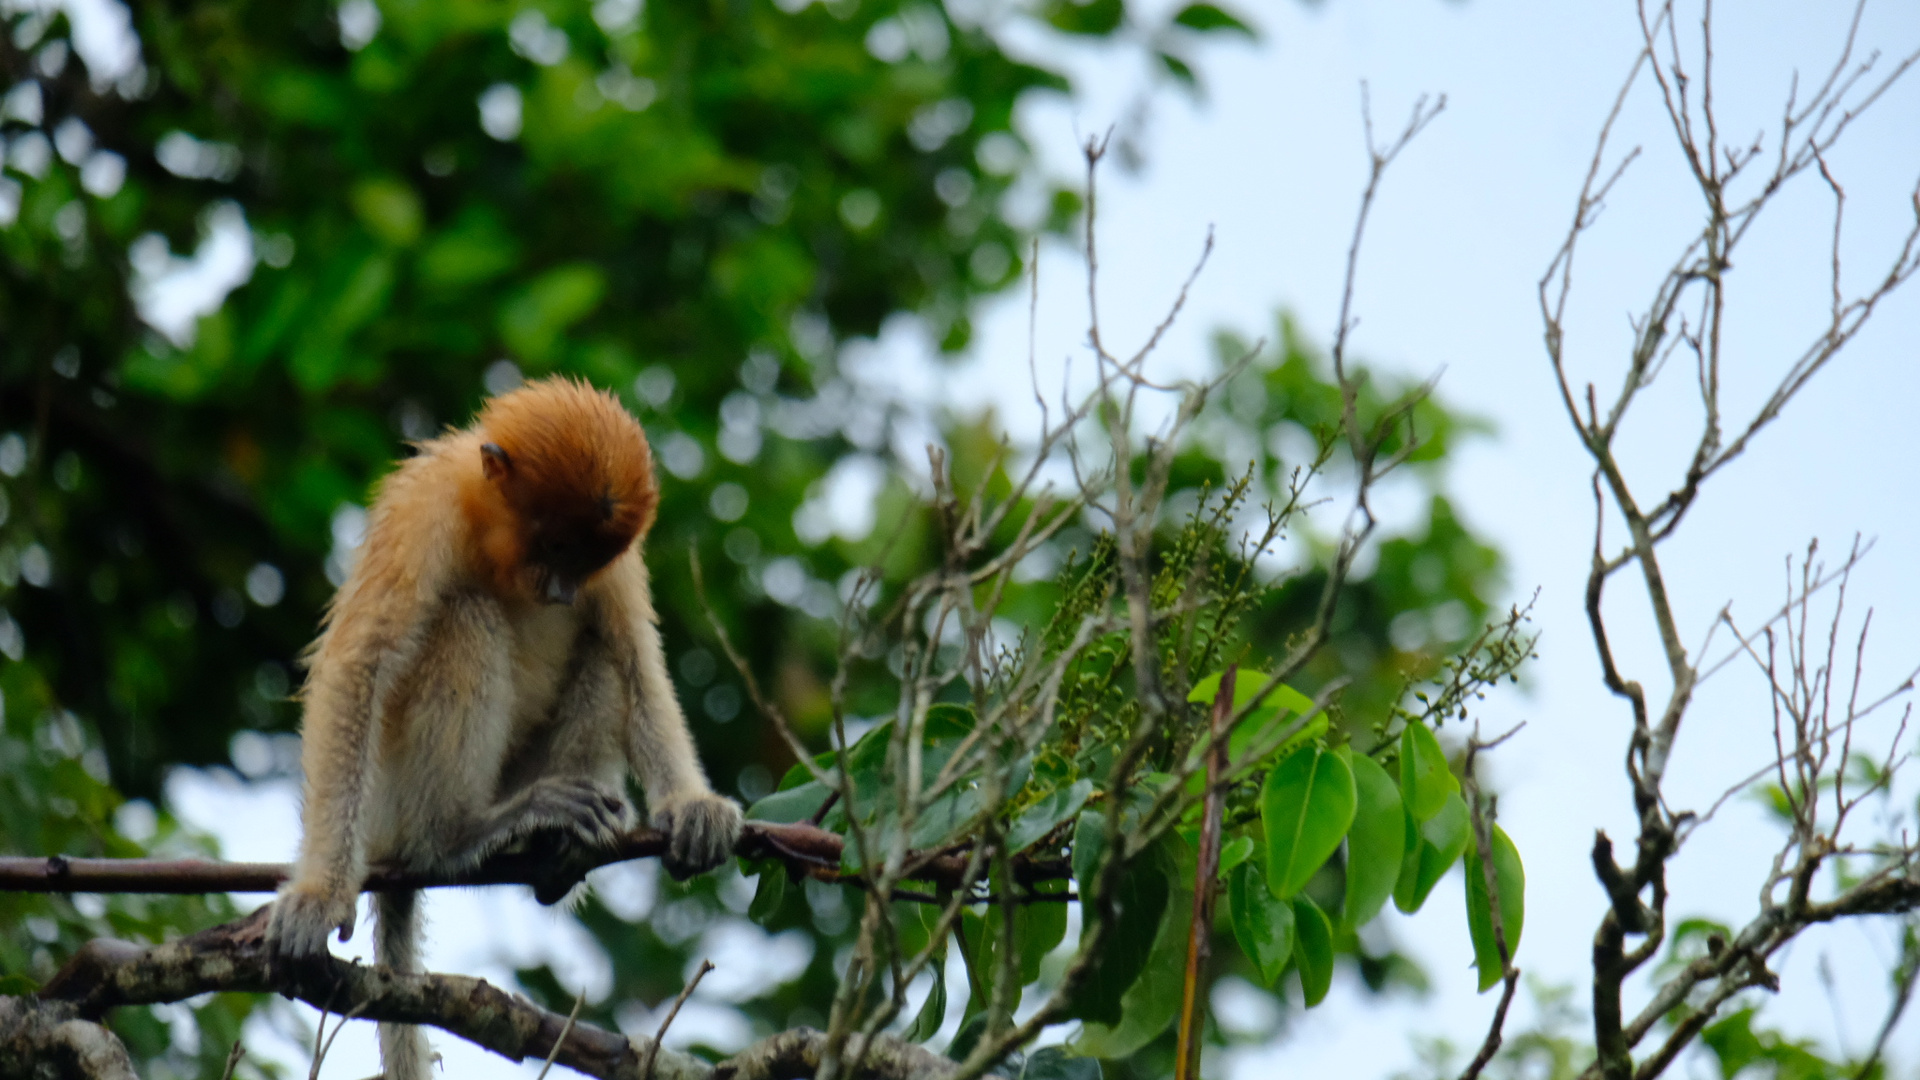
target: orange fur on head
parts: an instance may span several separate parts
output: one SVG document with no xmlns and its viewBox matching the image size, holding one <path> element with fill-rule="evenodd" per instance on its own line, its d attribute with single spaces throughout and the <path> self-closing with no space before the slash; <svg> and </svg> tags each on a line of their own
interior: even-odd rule
<svg viewBox="0 0 1920 1080">
<path fill-rule="evenodd" d="M 547 563 L 582 571 L 582 578 L 598 571 L 651 528 L 659 499 L 649 448 L 639 423 L 610 395 L 578 381 L 555 377 L 533 382 L 487 402 L 473 429 L 501 454 L 472 461 L 474 483 L 466 506 L 481 556 L 504 591 L 529 563 Z"/>
</svg>

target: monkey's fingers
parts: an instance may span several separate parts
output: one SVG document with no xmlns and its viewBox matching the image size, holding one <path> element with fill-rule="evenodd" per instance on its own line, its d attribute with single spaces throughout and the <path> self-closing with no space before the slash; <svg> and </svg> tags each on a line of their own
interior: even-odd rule
<svg viewBox="0 0 1920 1080">
<path fill-rule="evenodd" d="M 606 849 L 616 844 L 626 825 L 628 810 L 625 802 L 619 795 L 592 781 L 570 778 L 554 778 L 540 781 L 529 793 L 525 824 L 533 829 L 548 828 L 577 836 L 584 845 Z"/>
<path fill-rule="evenodd" d="M 741 811 L 731 800 L 709 794 L 690 799 L 655 816 L 654 825 L 669 834 L 669 846 L 662 861 L 671 875 L 679 880 L 713 869 L 730 857 L 741 828 Z"/>
</svg>

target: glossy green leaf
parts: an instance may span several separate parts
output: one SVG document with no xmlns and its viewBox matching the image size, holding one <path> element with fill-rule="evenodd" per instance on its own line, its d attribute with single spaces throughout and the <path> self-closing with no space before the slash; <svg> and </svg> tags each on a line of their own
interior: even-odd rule
<svg viewBox="0 0 1920 1080">
<path fill-rule="evenodd" d="M 777 913 L 785 898 L 788 875 L 785 865 L 775 860 L 766 860 L 759 864 L 756 892 L 749 906 L 748 917 L 752 922 L 764 924 Z"/>
<path fill-rule="evenodd" d="M 1479 852 L 1470 847 L 1465 867 L 1467 913 L 1479 976 L 1479 989 L 1483 992 L 1502 981 L 1504 971 L 1493 926 L 1485 873 Z M 1498 895 L 1502 934 L 1508 949 L 1509 958 L 1517 954 L 1524 920 L 1524 867 L 1516 846 L 1499 825 L 1492 825 L 1490 838 L 1491 860 Z"/>
<path fill-rule="evenodd" d="M 1074 1056 L 1064 1048 L 1056 1045 L 1039 1048 L 1028 1055 L 1019 1080 L 1103 1080 L 1102 1066 L 1097 1058 Z"/>
<path fill-rule="evenodd" d="M 914 821 L 914 826 L 909 839 L 909 847 L 918 850 L 941 847 L 971 824 L 980 813 L 982 806 L 982 794 L 977 785 L 963 781 L 950 788 L 923 808 Z"/>
<path fill-rule="evenodd" d="M 1091 780 L 1082 779 L 1067 787 L 1055 791 L 1050 795 L 1029 807 L 1018 816 L 1008 830 L 1007 843 L 1009 851 L 1018 853 L 1037 842 L 1080 811 L 1094 787 Z"/>
<path fill-rule="evenodd" d="M 898 780 L 890 759 L 895 726 L 890 720 L 869 730 L 846 751 L 846 768 L 852 786 L 854 806 L 860 821 L 870 826 L 897 819 Z M 923 788 L 936 780 L 973 726 L 972 711 L 962 706 L 939 704 L 929 708 L 922 729 L 921 759 Z M 910 841 L 914 847 L 936 846 L 974 818 L 980 807 L 979 791 L 964 778 L 920 812 Z M 843 870 L 859 870 L 860 851 L 851 842 L 842 851 Z"/>
<path fill-rule="evenodd" d="M 1218 874 L 1223 878 L 1238 866 L 1245 862 L 1254 854 L 1257 845 L 1252 836 L 1242 835 L 1228 842 L 1223 846 L 1219 861 Z"/>
<path fill-rule="evenodd" d="M 985 1031 L 988 1017 L 984 1011 L 971 1014 L 964 1019 L 947 1049 L 946 1056 L 953 1061 L 962 1061 L 970 1054 Z"/>
<path fill-rule="evenodd" d="M 1335 957 L 1331 924 L 1324 912 L 1309 898 L 1300 895 L 1292 900 L 1296 926 L 1295 962 L 1300 974 L 1303 996 L 1306 1006 L 1311 1008 L 1324 999 L 1330 987 Z"/>
<path fill-rule="evenodd" d="M 814 780 L 808 780 L 798 786 L 769 794 L 748 807 L 745 815 L 748 820 L 785 824 L 810 820 L 825 802 L 830 794 L 826 786 Z"/>
<path fill-rule="evenodd" d="M 1013 909 L 1017 983 L 1010 989 L 1009 1006 L 1018 1009 L 1023 989 L 1038 979 L 1044 959 L 1064 939 L 1067 921 L 1066 904 L 1058 901 L 1038 901 L 1015 905 Z M 1001 975 L 1000 954 L 1004 908 L 994 904 L 977 914 L 970 911 L 963 914 L 963 925 L 973 971 L 982 985 L 991 986 Z M 1068 883 L 1063 880 L 1037 882 L 1031 891 L 1040 894 L 1060 895 L 1066 891 Z M 969 1016 L 985 1007 L 986 1002 L 976 1001 L 970 997 L 966 1011 Z"/>
<path fill-rule="evenodd" d="M 1237 943 L 1255 968 L 1263 985 L 1271 986 L 1284 970 L 1293 951 L 1295 930 L 1294 910 L 1290 902 L 1276 899 L 1266 886 L 1261 868 L 1254 863 L 1244 863 L 1230 876 L 1228 895 L 1230 919 Z"/>
<path fill-rule="evenodd" d="M 1067 903 L 1056 901 L 1039 901 L 1018 905 L 1016 909 L 1015 942 L 1022 985 L 1030 985 L 1038 979 L 1043 961 L 1064 939 L 1067 923 Z M 1037 882 L 1033 888 L 1034 893 L 1056 895 L 1066 892 L 1067 882 L 1060 880 Z"/>
<path fill-rule="evenodd" d="M 1179 886 L 1193 882 L 1193 857 L 1191 848 L 1171 834 L 1139 857 L 1142 871 L 1177 884 L 1169 891 L 1164 913 L 1152 935 L 1152 947 L 1144 967 L 1122 997 L 1120 1018 L 1112 1023 L 1087 1021 L 1072 1046 L 1078 1053 L 1115 1060 L 1131 1057 L 1170 1027 L 1182 1001 L 1193 897 L 1191 889 Z"/>
<path fill-rule="evenodd" d="M 1334 852 L 1352 824 L 1356 809 L 1356 793 L 1352 769 L 1337 755 L 1316 746 L 1302 749 L 1287 757 L 1270 772 L 1261 795 L 1261 815 L 1267 838 L 1268 882 L 1275 896 L 1284 899 L 1294 896 Z"/>
<path fill-rule="evenodd" d="M 1285 709 L 1301 716 L 1313 711 L 1313 700 L 1286 684 L 1281 684 L 1265 697 L 1262 708 L 1275 707 Z M 1236 712 L 1260 696 L 1272 681 L 1270 676 L 1259 672 L 1239 671 L 1236 676 L 1234 706 Z M 1196 681 L 1187 697 L 1189 702 L 1211 704 L 1215 699 L 1225 672 L 1215 672 Z"/>
<path fill-rule="evenodd" d="M 1343 925 L 1355 929 L 1373 918 L 1393 894 L 1405 855 L 1407 815 L 1399 788 L 1383 767 L 1367 756 L 1356 756 L 1352 763 L 1358 805 L 1348 839 L 1346 867 L 1346 889 L 1342 914 Z"/>
<path fill-rule="evenodd" d="M 1222 31 L 1240 34 L 1252 40 L 1257 36 L 1251 25 L 1214 4 L 1206 3 L 1191 3 L 1176 14 L 1173 20 L 1175 24 L 1200 32 L 1215 32 Z"/>
<path fill-rule="evenodd" d="M 1457 791 L 1445 800 L 1433 818 L 1419 827 L 1420 843 L 1406 854 L 1394 892 L 1395 905 L 1403 912 L 1411 913 L 1419 909 L 1435 885 L 1460 858 L 1470 839 L 1470 818 L 1465 803 Z"/>
<path fill-rule="evenodd" d="M 1433 732 L 1423 724 L 1415 722 L 1407 725 L 1403 731 L 1400 750 L 1400 784 L 1407 809 L 1417 823 L 1425 823 L 1439 811 L 1450 793 L 1457 794 L 1459 790 L 1458 780 L 1452 774 L 1444 750 Z"/>
<path fill-rule="evenodd" d="M 1264 697 L 1261 705 L 1235 726 L 1229 737 L 1229 757 L 1239 761 L 1257 741 L 1273 738 L 1313 710 L 1312 700 L 1286 684 L 1280 684 Z M 1324 711 L 1313 715 L 1269 755 L 1277 757 L 1322 736 L 1329 726 Z M 1241 672 L 1236 680 L 1234 708 L 1237 712 L 1261 696 L 1272 679 L 1260 672 Z M 1217 694 L 1222 673 L 1215 673 L 1198 680 L 1188 696 L 1189 701 L 1211 703 Z M 1196 741 L 1189 758 L 1197 763 L 1205 742 Z"/>
<path fill-rule="evenodd" d="M 948 1002 L 945 975 L 945 956 L 937 956 L 930 963 L 932 978 L 929 994 L 912 1023 L 902 1035 L 906 1040 L 917 1043 L 926 1041 L 936 1034 L 944 1021 Z"/>
<path fill-rule="evenodd" d="M 1066 1016 L 1104 1024 L 1118 1024 L 1122 1018 L 1122 1000 L 1146 967 L 1168 905 L 1170 886 L 1168 869 L 1144 853 L 1122 872 L 1113 895 L 1116 916 L 1093 959 L 1093 966 L 1070 1001 Z M 1103 814 L 1084 811 L 1078 818 L 1073 857 L 1075 878 L 1083 904 L 1097 895 L 1094 878 L 1107 846 Z"/>
</svg>

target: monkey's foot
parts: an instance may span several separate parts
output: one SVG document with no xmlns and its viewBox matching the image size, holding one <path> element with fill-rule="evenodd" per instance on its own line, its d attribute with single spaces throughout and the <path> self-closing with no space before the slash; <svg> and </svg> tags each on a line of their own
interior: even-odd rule
<svg viewBox="0 0 1920 1080">
<path fill-rule="evenodd" d="M 266 947 L 269 964 L 327 955 L 327 936 L 337 930 L 343 942 L 351 936 L 355 923 L 355 892 L 337 897 L 297 886 L 288 887 L 274 900 L 265 934 Z"/>
<path fill-rule="evenodd" d="M 662 856 L 663 865 L 676 880 L 683 880 L 718 866 L 731 856 L 742 827 L 742 811 L 732 800 L 707 792 L 664 803 L 654 810 L 651 824 L 669 836 L 668 850 Z"/>
<path fill-rule="evenodd" d="M 349 896 L 345 901 L 298 889 L 289 889 L 273 901 L 264 937 L 269 977 L 288 995 L 303 988 L 329 988 L 333 978 L 327 942 L 328 935 L 338 929 L 343 941 L 351 935 L 354 922 L 354 899 Z"/>
</svg>

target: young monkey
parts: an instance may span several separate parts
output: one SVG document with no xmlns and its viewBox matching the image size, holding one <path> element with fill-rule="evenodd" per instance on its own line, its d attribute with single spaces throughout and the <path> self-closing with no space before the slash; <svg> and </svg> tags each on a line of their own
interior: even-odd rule
<svg viewBox="0 0 1920 1080">
<path fill-rule="evenodd" d="M 304 829 L 298 862 L 274 905 L 267 934 L 270 964 L 297 964 L 325 954 L 328 933 L 352 934 L 357 897 L 371 862 L 430 872 L 458 871 L 511 842 L 534 841 L 563 861 L 579 849 L 609 845 L 633 820 L 624 784 L 630 770 L 644 787 L 653 825 L 671 837 L 664 863 L 677 878 L 710 869 L 728 858 L 742 824 L 738 806 L 709 789 L 667 674 L 640 547 L 659 500 L 648 445 L 638 423 L 608 394 L 555 377 L 490 400 L 472 427 L 428 441 L 381 484 L 356 565 L 334 599 L 312 653 L 303 704 Z M 417 971 L 417 894 L 390 891 L 376 896 L 376 962 L 404 972 Z M 423 1080 L 428 1074 L 427 1042 L 414 1026 L 380 1025 L 385 1080 Z"/>
</svg>

